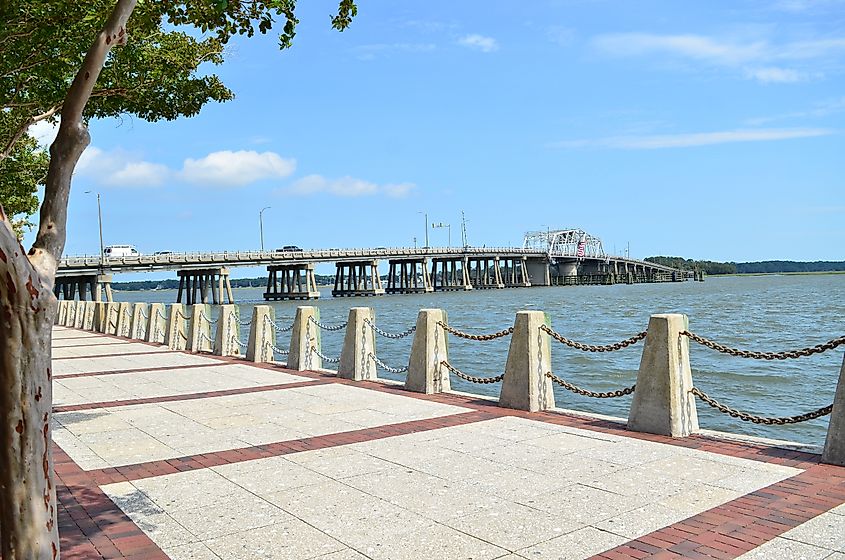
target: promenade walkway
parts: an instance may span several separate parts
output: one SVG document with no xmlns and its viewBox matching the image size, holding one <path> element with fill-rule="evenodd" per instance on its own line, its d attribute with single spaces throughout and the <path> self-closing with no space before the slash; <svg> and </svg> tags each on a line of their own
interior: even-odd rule
<svg viewBox="0 0 845 560">
<path fill-rule="evenodd" d="M 54 331 L 54 456 L 58 481 L 62 558 L 285 559 L 518 559 L 641 558 L 845 559 L 845 468 L 818 464 L 818 455 L 763 444 L 701 435 L 680 439 L 629 432 L 619 422 L 556 412 L 530 414 L 496 407 L 496 402 L 461 394 L 421 395 L 387 383 L 345 381 L 324 372 L 292 372 L 278 366 L 167 350 L 163 347 L 57 326 Z"/>
</svg>

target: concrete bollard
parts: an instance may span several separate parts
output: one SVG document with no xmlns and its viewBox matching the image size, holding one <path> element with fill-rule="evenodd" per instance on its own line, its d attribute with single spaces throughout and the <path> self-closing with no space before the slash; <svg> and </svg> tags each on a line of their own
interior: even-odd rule
<svg viewBox="0 0 845 560">
<path fill-rule="evenodd" d="M 81 329 L 83 325 L 84 320 L 85 308 L 85 301 L 80 300 L 75 303 L 75 306 L 73 327 L 77 329 Z"/>
<path fill-rule="evenodd" d="M 97 301 L 95 308 L 94 327 L 94 331 L 101 333 L 106 333 L 106 328 L 108 316 L 107 311 L 107 303 L 102 301 Z"/>
<path fill-rule="evenodd" d="M 822 456 L 822 462 L 835 465 L 845 466 L 845 355 L 844 355 L 834 400 L 825 444 Z"/>
<path fill-rule="evenodd" d="M 240 356 L 240 325 L 237 312 L 237 306 L 233 304 L 219 305 L 219 312 L 213 346 L 212 350 L 215 355 L 222 356 Z"/>
<path fill-rule="evenodd" d="M 118 319 L 119 303 L 113 302 L 107 302 L 105 308 L 104 334 L 116 335 L 118 331 Z"/>
<path fill-rule="evenodd" d="M 274 351 L 270 345 L 275 345 L 275 330 L 273 324 L 275 320 L 275 315 L 273 307 L 266 305 L 256 305 L 253 309 L 246 355 L 246 360 L 254 362 L 271 362 L 275 361 Z"/>
<path fill-rule="evenodd" d="M 288 357 L 287 368 L 298 371 L 322 369 L 322 359 L 312 349 L 321 350 L 321 330 L 312 321 L 320 322 L 320 309 L 313 306 L 300 306 L 297 310 L 292 331 Z"/>
<path fill-rule="evenodd" d="M 116 335 L 123 337 L 130 337 L 131 333 L 131 319 L 132 315 L 130 303 L 126 302 L 121 302 L 118 304 L 117 317 L 117 321 Z"/>
<path fill-rule="evenodd" d="M 413 339 L 405 388 L 412 391 L 429 394 L 447 391 L 451 390 L 449 371 L 440 365 L 442 361 L 448 361 L 448 342 L 447 333 L 438 323 L 448 324 L 446 311 L 441 309 L 421 309 L 418 315 L 415 333 Z"/>
<path fill-rule="evenodd" d="M 64 300 L 58 300 L 56 308 L 56 311 L 54 319 L 54 324 L 58 326 L 61 326 L 61 319 L 63 303 Z"/>
<path fill-rule="evenodd" d="M 179 303 L 169 305 L 170 311 L 168 318 L 164 344 L 173 350 L 185 350 L 187 339 L 184 310 L 183 312 L 183 305 Z"/>
<path fill-rule="evenodd" d="M 57 313 L 57 324 L 60 326 L 67 326 L 67 321 L 69 310 L 69 300 L 60 300 Z"/>
<path fill-rule="evenodd" d="M 539 328 L 543 325 L 550 325 L 548 315 L 540 311 L 520 311 L 516 315 L 499 401 L 500 406 L 533 412 L 555 408 L 552 384 L 546 373 L 551 371 L 550 336 Z"/>
<path fill-rule="evenodd" d="M 678 437 L 684 437 L 699 430 L 695 398 L 689 391 L 693 387 L 689 358 L 689 339 L 679 333 L 688 329 L 688 317 L 682 314 L 659 314 L 651 316 L 642 356 L 627 426 L 629 430 Z"/>
<path fill-rule="evenodd" d="M 95 326 L 95 316 L 97 303 L 93 301 L 86 301 L 84 308 L 84 313 L 82 329 L 89 331 L 94 330 Z"/>
<path fill-rule="evenodd" d="M 186 349 L 192 352 L 211 352 L 213 340 L 211 337 L 212 328 L 211 317 L 211 306 L 208 304 L 193 304 L 191 307 L 191 313 L 189 322 Z"/>
<path fill-rule="evenodd" d="M 161 303 L 154 303 L 150 305 L 146 331 L 144 339 L 148 342 L 163 344 L 166 338 L 167 324 L 167 319 L 165 313 L 165 306 Z"/>
<path fill-rule="evenodd" d="M 144 340 L 146 332 L 146 327 L 148 319 L 148 304 L 144 303 L 135 303 L 132 307 L 132 315 L 130 325 L 130 337 L 139 340 Z"/>
<path fill-rule="evenodd" d="M 367 322 L 375 323 L 375 315 L 373 309 L 366 307 L 352 307 L 349 311 L 343 346 L 337 371 L 339 377 L 357 381 L 366 380 L 373 380 L 377 378 L 376 364 L 369 354 L 376 355 L 374 330 Z"/>
</svg>

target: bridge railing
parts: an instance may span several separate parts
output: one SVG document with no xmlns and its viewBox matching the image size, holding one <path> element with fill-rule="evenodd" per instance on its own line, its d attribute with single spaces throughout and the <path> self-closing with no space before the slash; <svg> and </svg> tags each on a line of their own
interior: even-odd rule
<svg viewBox="0 0 845 560">
<path fill-rule="evenodd" d="M 627 429 L 682 438 L 699 431 L 696 399 L 739 421 L 778 426 L 798 423 L 831 415 L 822 460 L 845 466 L 845 361 L 844 357 L 833 403 L 787 417 L 760 416 L 737 410 L 706 393 L 693 382 L 689 351 L 690 341 L 726 355 L 759 360 L 791 360 L 831 351 L 845 345 L 845 335 L 807 348 L 777 352 L 760 352 L 731 348 L 690 331 L 687 316 L 679 314 L 651 315 L 647 329 L 613 344 L 593 345 L 575 341 L 554 330 L 547 315 L 540 311 L 518 311 L 513 326 L 494 333 L 471 333 L 448 324 L 445 311 L 433 309 L 420 310 L 416 323 L 399 332 L 389 332 L 377 326 L 372 308 L 353 307 L 346 322 L 331 325 L 321 322 L 318 307 L 300 306 L 292 324 L 276 323 L 271 305 L 254 306 L 251 321 L 241 321 L 236 305 L 222 305 L 213 311 L 209 305 L 198 304 L 186 309 L 180 304 L 172 304 L 167 314 L 162 304 L 60 301 L 56 320 L 59 325 L 84 329 L 156 343 L 163 343 L 174 349 L 243 357 L 256 362 L 274 362 L 277 355 L 286 356 L 285 368 L 296 370 L 321 370 L 323 361 L 337 363 L 339 376 L 357 380 L 375 380 L 377 368 L 406 376 L 405 387 L 410 390 L 431 393 L 451 390 L 450 374 L 470 383 L 489 384 L 500 383 L 499 406 L 536 412 L 552 410 L 555 406 L 554 384 L 579 395 L 594 398 L 618 398 L 633 395 L 627 421 Z M 615 352 L 644 342 L 636 384 L 601 393 L 579 386 L 553 370 L 551 359 L 553 342 L 577 351 L 596 353 Z M 480 376 L 467 373 L 449 360 L 447 336 L 451 336 L 481 343 L 510 337 L 510 347 L 503 373 L 492 376 Z M 407 364 L 387 365 L 376 353 L 376 337 L 399 339 L 413 336 Z M 323 354 L 321 332 L 345 331 L 342 353 L 337 358 Z M 287 351 L 277 335 L 290 332 Z M 241 326 L 250 328 L 246 344 L 241 339 Z"/>
</svg>

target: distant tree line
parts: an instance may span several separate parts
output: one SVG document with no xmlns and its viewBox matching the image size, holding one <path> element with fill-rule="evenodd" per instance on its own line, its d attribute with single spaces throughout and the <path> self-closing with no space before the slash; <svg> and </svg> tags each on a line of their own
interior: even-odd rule
<svg viewBox="0 0 845 560">
<path fill-rule="evenodd" d="M 845 261 L 815 261 L 811 262 L 793 261 L 728 262 L 721 262 L 702 260 L 687 259 L 680 257 L 655 256 L 644 259 L 645 261 L 684 270 L 702 270 L 708 275 L 731 274 L 776 273 L 845 271 Z"/>
</svg>

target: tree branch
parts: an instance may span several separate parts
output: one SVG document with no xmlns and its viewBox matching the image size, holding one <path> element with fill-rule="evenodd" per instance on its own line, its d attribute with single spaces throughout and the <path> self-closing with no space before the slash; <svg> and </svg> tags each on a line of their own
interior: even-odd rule
<svg viewBox="0 0 845 560">
<path fill-rule="evenodd" d="M 126 43 L 126 24 L 138 0 L 118 0 L 108 20 L 87 52 L 84 60 L 65 97 L 58 134 L 50 149 L 50 164 L 46 181 L 44 200 L 41 207 L 39 229 L 36 239 L 29 253 L 32 264 L 48 278 L 53 278 L 66 241 L 67 209 L 72 175 L 79 158 L 91 140 L 83 118 L 83 113 L 109 52 L 114 45 Z"/>
</svg>

